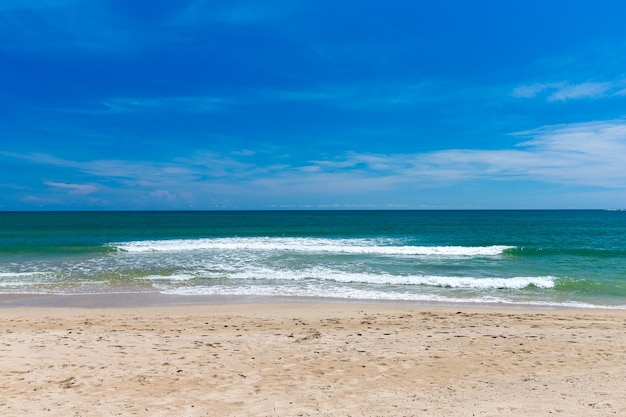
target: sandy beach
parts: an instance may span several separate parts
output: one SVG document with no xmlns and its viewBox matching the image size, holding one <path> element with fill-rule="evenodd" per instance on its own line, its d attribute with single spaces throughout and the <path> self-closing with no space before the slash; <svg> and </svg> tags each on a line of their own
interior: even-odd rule
<svg viewBox="0 0 626 417">
<path fill-rule="evenodd" d="M 0 309 L 0 413 L 4 416 L 422 416 L 593 416 L 626 415 L 626 312 L 593 310 L 532 310 L 303 303 L 242 304 L 124 308 L 80 308 L 38 307 Z"/>
</svg>

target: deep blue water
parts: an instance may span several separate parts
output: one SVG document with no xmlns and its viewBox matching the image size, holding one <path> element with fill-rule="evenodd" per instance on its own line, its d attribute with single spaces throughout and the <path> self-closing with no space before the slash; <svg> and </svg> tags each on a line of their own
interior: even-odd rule
<svg viewBox="0 0 626 417">
<path fill-rule="evenodd" d="M 626 212 L 618 211 L 340 211 L 114 212 L 0 212 L 0 294 L 56 294 L 134 292 L 158 292 L 183 295 L 207 294 L 349 298 L 356 299 L 462 303 L 495 303 L 626 308 Z"/>
</svg>

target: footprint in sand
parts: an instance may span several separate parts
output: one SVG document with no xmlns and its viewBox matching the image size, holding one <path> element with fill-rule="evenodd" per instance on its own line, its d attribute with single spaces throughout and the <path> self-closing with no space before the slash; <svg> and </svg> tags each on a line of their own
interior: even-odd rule
<svg viewBox="0 0 626 417">
<path fill-rule="evenodd" d="M 60 387 L 64 389 L 68 389 L 73 388 L 78 386 L 76 382 L 76 378 L 74 377 L 70 377 L 66 379 L 58 382 Z"/>
</svg>

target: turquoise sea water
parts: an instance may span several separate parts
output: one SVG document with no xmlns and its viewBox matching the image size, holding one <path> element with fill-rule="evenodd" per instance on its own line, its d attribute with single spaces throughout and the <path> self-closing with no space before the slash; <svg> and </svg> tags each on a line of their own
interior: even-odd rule
<svg viewBox="0 0 626 417">
<path fill-rule="evenodd" d="M 159 293 L 184 295 L 220 295 L 326 297 L 341 299 L 387 300 L 427 302 L 626 308 L 626 211 L 317 211 L 139 212 L 0 212 L 0 296 L 12 294 L 52 294 Z"/>
</svg>

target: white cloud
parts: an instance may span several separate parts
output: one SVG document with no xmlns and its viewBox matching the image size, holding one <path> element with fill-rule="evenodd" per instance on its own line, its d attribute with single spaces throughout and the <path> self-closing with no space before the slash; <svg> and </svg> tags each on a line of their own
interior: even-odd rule
<svg viewBox="0 0 626 417">
<path fill-rule="evenodd" d="M 573 99 L 590 98 L 600 98 L 609 95 L 613 87 L 612 83 L 604 82 L 587 82 L 573 85 L 565 84 L 555 89 L 553 93 L 548 97 L 548 101 L 565 101 Z"/>
<path fill-rule="evenodd" d="M 240 150 L 233 151 L 229 154 L 236 156 L 252 156 L 256 155 L 257 152 L 253 150 L 247 149 L 242 149 Z"/>
<path fill-rule="evenodd" d="M 563 185 L 570 189 L 626 189 L 626 169 L 622 159 L 626 152 L 626 120 L 611 121 L 552 126 L 515 134 L 522 141 L 514 149 L 454 149 L 415 154 L 367 154 L 352 152 L 331 160 L 315 160 L 299 167 L 268 172 L 264 175 L 249 177 L 249 184 L 239 184 L 246 192 L 291 195 L 310 193 L 314 195 L 334 195 L 339 196 L 385 192 L 401 189 L 411 189 L 444 188 L 455 184 L 518 181 L 529 181 L 547 184 Z"/>
<path fill-rule="evenodd" d="M 519 98 L 531 99 L 539 97 L 545 97 L 550 102 L 563 102 L 578 99 L 598 99 L 607 97 L 624 95 L 624 87 L 626 84 L 626 79 L 618 79 L 618 80 L 603 82 L 585 82 L 574 84 L 566 82 L 546 83 L 536 83 L 515 87 L 511 93 L 512 97 Z"/>
<path fill-rule="evenodd" d="M 264 163 L 252 161 L 249 155 L 225 154 L 206 152 L 162 162 L 103 160 L 77 162 L 40 154 L 26 155 L 3 153 L 6 157 L 18 158 L 37 164 L 51 165 L 94 176 L 93 183 L 108 183 L 108 194 L 119 192 L 141 193 L 156 202 L 200 201 L 204 198 L 227 198 L 234 201 L 261 199 L 275 201 L 285 198 L 306 198 L 312 201 L 329 196 L 344 198 L 351 196 L 371 196 L 376 193 L 394 196 L 402 203 L 405 193 L 411 190 L 440 189 L 460 184 L 482 185 L 509 182 L 531 182 L 564 186 L 563 190 L 612 190 L 622 194 L 626 186 L 626 167 L 623 161 L 626 150 L 626 120 L 615 120 L 551 126 L 513 134 L 520 141 L 516 147 L 508 149 L 451 149 L 432 152 L 407 154 L 372 154 L 349 152 L 332 159 L 297 161 L 277 156 Z M 72 194 L 89 194 L 97 191 L 97 187 L 90 184 L 76 184 L 48 181 L 46 185 L 67 190 Z"/>
<path fill-rule="evenodd" d="M 497 181 L 520 180 L 550 183 L 607 188 L 626 188 L 626 166 L 623 159 L 626 154 L 626 120 L 611 121 L 549 126 L 531 131 L 517 133 L 515 136 L 526 139 L 513 149 L 480 150 L 476 149 L 455 149 L 417 154 L 374 155 L 353 153 L 342 159 L 334 161 L 318 161 L 313 163 L 319 173 L 342 168 L 346 171 L 368 173 L 362 178 L 368 181 L 373 177 L 385 177 L 391 183 L 413 184 L 420 187 L 435 187 L 457 183 L 476 181 Z"/>
<path fill-rule="evenodd" d="M 528 99 L 533 98 L 544 91 L 549 88 L 549 84 L 533 83 L 535 84 L 525 85 L 519 86 L 514 89 L 511 94 L 513 97 L 520 98 L 526 98 Z"/>
<path fill-rule="evenodd" d="M 82 184 L 66 183 L 47 181 L 43 183 L 52 187 L 58 188 L 65 189 L 69 190 L 69 194 L 76 195 L 87 195 L 98 191 L 97 187 L 91 184 Z"/>
<path fill-rule="evenodd" d="M 177 200 L 177 195 L 173 194 L 166 190 L 154 190 L 154 191 L 150 193 L 151 196 L 159 200 L 173 201 Z"/>
</svg>

